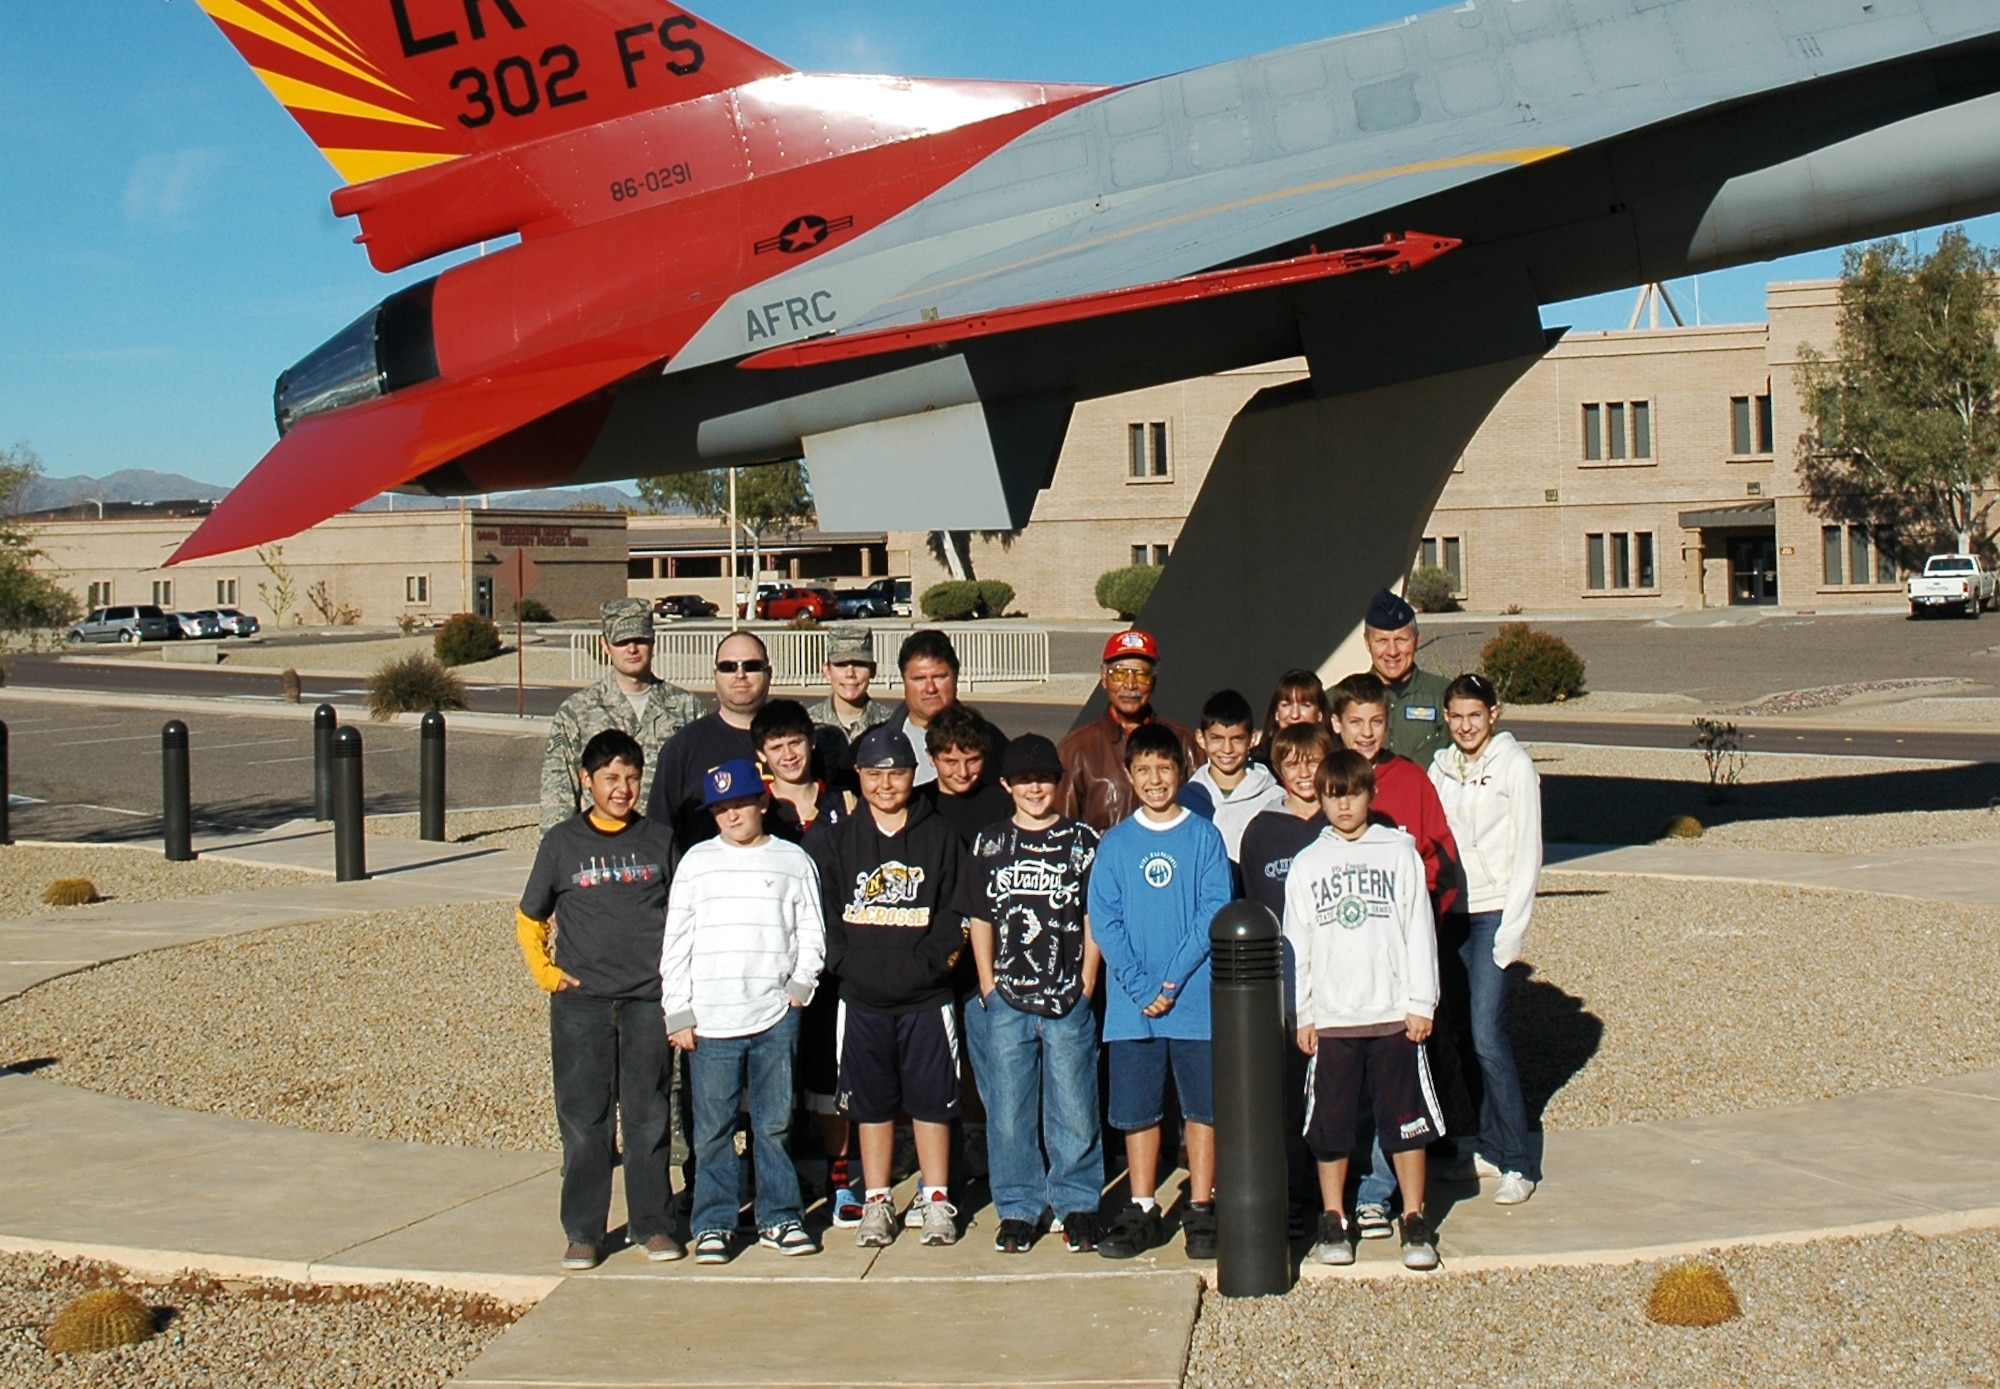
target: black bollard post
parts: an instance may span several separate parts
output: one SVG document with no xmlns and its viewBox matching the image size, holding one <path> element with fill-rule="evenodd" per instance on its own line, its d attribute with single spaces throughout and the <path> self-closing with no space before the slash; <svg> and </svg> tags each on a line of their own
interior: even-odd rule
<svg viewBox="0 0 2000 1389">
<path fill-rule="evenodd" d="M 334 819 L 333 741 L 338 722 L 337 713 L 331 705 L 322 703 L 315 709 L 313 719 L 313 818 L 321 823 Z"/>
<path fill-rule="evenodd" d="M 197 857 L 191 846 L 191 795 L 189 769 L 188 728 L 181 720 L 170 720 L 162 728 L 163 840 L 166 860 L 170 862 L 191 862 Z"/>
<path fill-rule="evenodd" d="M 10 825 L 10 789 L 8 758 L 8 729 L 4 721 L 0 721 L 0 845 L 12 844 Z"/>
<path fill-rule="evenodd" d="M 433 710 L 423 716 L 420 731 L 420 837 L 423 841 L 444 842 L 446 838 L 445 820 L 446 722 L 441 712 Z"/>
<path fill-rule="evenodd" d="M 363 751 L 360 731 L 350 726 L 338 728 L 333 738 L 335 855 L 336 880 L 343 882 L 367 879 L 363 803 Z"/>
<path fill-rule="evenodd" d="M 1284 1294 L 1292 1283 L 1287 1223 L 1288 1188 L 1283 1077 L 1285 1036 L 1282 941 L 1279 924 L 1265 907 L 1239 900 L 1218 912 L 1211 925 L 1213 1048 L 1219 1291 L 1229 1298 Z"/>
</svg>

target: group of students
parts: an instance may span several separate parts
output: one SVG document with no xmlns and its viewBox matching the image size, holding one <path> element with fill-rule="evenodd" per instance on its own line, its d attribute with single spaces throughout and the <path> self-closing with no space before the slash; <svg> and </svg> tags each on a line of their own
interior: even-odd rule
<svg viewBox="0 0 2000 1389">
<path fill-rule="evenodd" d="M 590 738 L 577 770 L 588 807 L 546 832 L 516 920 L 531 975 L 549 994 L 567 1268 L 591 1268 L 603 1255 L 620 1114 L 629 1237 L 654 1260 L 681 1259 L 668 1178 L 676 1101 L 687 1115 L 695 1178 L 689 1226 L 698 1263 L 732 1258 L 741 1205 L 736 1135 L 747 1114 L 756 1243 L 786 1256 L 816 1253 L 789 1140 L 798 1103 L 817 1118 L 828 1161 L 829 1216 L 869 1248 L 912 1228 L 928 1246 L 955 1243 L 954 1134 L 969 1100 L 981 1107 L 997 1250 L 1016 1254 L 1057 1233 L 1070 1251 L 1127 1259 L 1164 1244 L 1171 1233 L 1157 1197 L 1162 1167 L 1187 1166 L 1179 1223 L 1190 1259 L 1216 1257 L 1207 928 L 1234 897 L 1263 904 L 1282 920 L 1297 1057 L 1281 1078 L 1293 1102 L 1295 1190 L 1315 1261 L 1352 1263 L 1357 1239 L 1391 1235 L 1397 1189 L 1404 1264 L 1436 1267 L 1435 1234 L 1424 1213 L 1427 1155 L 1447 1157 L 1447 1179 L 1497 1178 L 1500 1202 L 1526 1201 L 1536 1180 L 1518 1080 L 1505 1030 L 1507 968 L 1519 955 L 1540 868 L 1539 790 L 1530 758 L 1496 724 L 1497 698 L 1481 676 L 1459 676 L 1442 700 L 1451 740 L 1425 769 L 1386 750 L 1392 691 L 1372 672 L 1327 689 L 1296 671 L 1282 680 L 1261 730 L 1242 694 L 1218 692 L 1191 734 L 1145 711 L 1115 730 L 1130 814 L 1101 830 L 1074 816 L 1080 768 L 1046 737 L 1000 738 L 976 712 L 953 704 L 922 728 L 928 785 L 907 723 L 884 722 L 838 739 L 791 700 L 766 702 L 749 728 L 757 760 L 730 758 L 704 772 L 705 838 L 638 812 L 647 751 L 615 728 Z M 1477 1146 L 1448 1139 L 1430 1051 L 1442 1033 L 1460 1044 L 1441 1061 L 1480 1098 Z M 910 1121 L 920 1184 L 900 1213 L 892 1196 L 898 1119 Z M 1114 670 L 1158 663 L 1150 637 L 1121 632 L 1106 649 L 1107 690 Z M 1104 1212 L 1106 1125 L 1123 1138 L 1127 1196 Z M 1373 1116 L 1369 1171 L 1350 1201 L 1347 1171 L 1364 1113 Z M 676 1053 L 684 1061 L 687 1095 L 675 1095 Z"/>
</svg>

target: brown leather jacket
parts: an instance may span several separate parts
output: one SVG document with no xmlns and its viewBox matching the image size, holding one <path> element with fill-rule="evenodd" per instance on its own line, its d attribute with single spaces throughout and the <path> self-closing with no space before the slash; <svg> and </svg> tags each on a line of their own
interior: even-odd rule
<svg viewBox="0 0 2000 1389">
<path fill-rule="evenodd" d="M 1100 718 L 1068 734 L 1059 745 L 1059 756 L 1065 770 L 1059 801 L 1062 813 L 1087 824 L 1101 833 L 1130 816 L 1138 807 L 1123 761 L 1127 732 L 1108 709 Z M 1191 731 L 1153 715 L 1149 707 L 1141 721 L 1158 723 L 1176 733 L 1185 750 L 1183 777 L 1190 776 L 1202 759 Z"/>
</svg>

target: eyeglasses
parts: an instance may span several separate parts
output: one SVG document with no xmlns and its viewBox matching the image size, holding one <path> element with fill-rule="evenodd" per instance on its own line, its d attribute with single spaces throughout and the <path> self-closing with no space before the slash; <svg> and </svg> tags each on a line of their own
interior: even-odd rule
<svg viewBox="0 0 2000 1389">
<path fill-rule="evenodd" d="M 1107 670 L 1106 678 L 1109 683 L 1149 686 L 1155 682 L 1155 673 L 1149 668 L 1114 667 Z"/>
<path fill-rule="evenodd" d="M 731 674 L 740 672 L 754 674 L 767 672 L 770 668 L 769 661 L 761 659 L 748 659 L 739 661 L 717 660 L 714 665 L 716 673 Z"/>
</svg>

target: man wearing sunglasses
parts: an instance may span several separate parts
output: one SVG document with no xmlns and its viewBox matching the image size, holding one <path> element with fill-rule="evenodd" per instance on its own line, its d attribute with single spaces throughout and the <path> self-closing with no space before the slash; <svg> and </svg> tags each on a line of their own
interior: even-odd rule
<svg viewBox="0 0 2000 1389">
<path fill-rule="evenodd" d="M 584 748 L 595 735 L 614 728 L 632 735 L 644 749 L 657 748 L 702 715 L 699 702 L 687 692 L 660 679 L 651 669 L 656 636 L 651 606 L 643 600 L 628 598 L 609 601 L 601 607 L 602 635 L 610 667 L 601 681 L 569 697 L 553 717 L 542 770 L 539 820 L 543 833 L 578 813 L 588 801 L 581 801 L 578 773 Z M 651 759 L 642 772 L 640 796 L 643 801 L 657 772 Z"/>
<path fill-rule="evenodd" d="M 1103 716 L 1069 734 L 1060 744 L 1059 755 L 1065 770 L 1060 804 L 1062 814 L 1090 825 L 1101 834 L 1131 815 L 1138 805 L 1125 767 L 1124 746 L 1133 729 L 1152 722 L 1173 731 L 1183 749 L 1183 782 L 1202 761 L 1192 732 L 1155 715 L 1151 702 L 1159 659 L 1158 644 L 1150 634 L 1134 629 L 1113 634 L 1104 648 L 1101 682 L 1109 701 Z"/>
<path fill-rule="evenodd" d="M 756 634 L 742 630 L 726 636 L 717 648 L 714 664 L 714 685 L 718 709 L 694 719 L 672 736 L 659 751 L 658 766 L 647 807 L 647 817 L 671 824 L 682 849 L 716 835 L 715 818 L 704 809 L 704 779 L 708 771 L 732 760 L 758 761 L 749 730 L 758 712 L 768 702 L 772 667 L 766 646 Z"/>
</svg>

